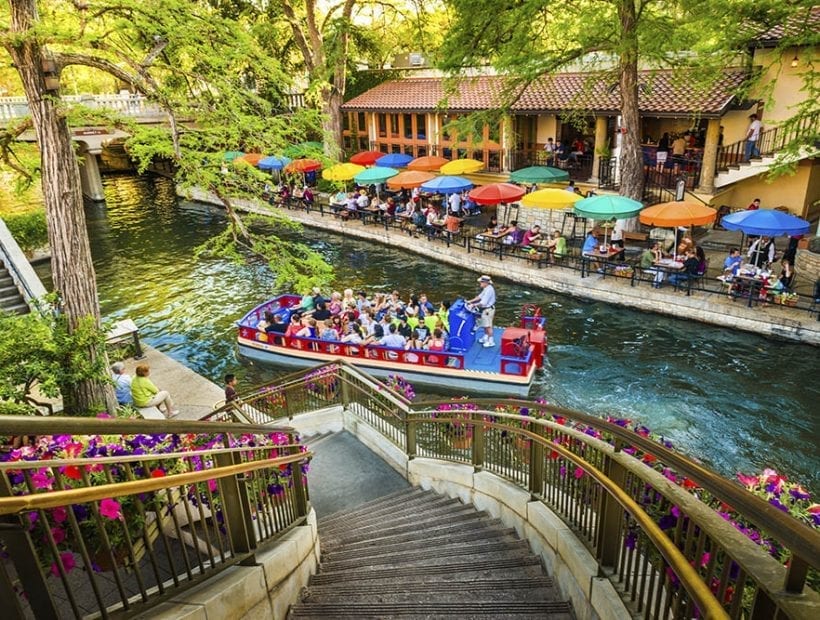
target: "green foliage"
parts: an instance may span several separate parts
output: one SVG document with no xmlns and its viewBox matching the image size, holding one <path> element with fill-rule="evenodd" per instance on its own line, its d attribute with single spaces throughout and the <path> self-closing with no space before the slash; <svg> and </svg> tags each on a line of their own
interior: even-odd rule
<svg viewBox="0 0 820 620">
<path fill-rule="evenodd" d="M 47 306 L 41 310 L 25 315 L 0 315 L 0 400 L 23 404 L 31 401 L 31 390 L 36 385 L 40 393 L 50 398 L 57 398 L 66 387 L 88 379 L 108 379 L 104 355 L 89 356 L 88 351 L 94 348 L 98 353 L 104 348 L 104 332 L 96 327 L 90 317 L 82 321 L 78 327 L 69 333 L 65 317 L 54 312 Z"/>
<path fill-rule="evenodd" d="M 44 211 L 39 210 L 24 213 L 4 216 L 3 218 L 10 232 L 22 250 L 28 253 L 48 245 L 48 233 Z"/>
</svg>

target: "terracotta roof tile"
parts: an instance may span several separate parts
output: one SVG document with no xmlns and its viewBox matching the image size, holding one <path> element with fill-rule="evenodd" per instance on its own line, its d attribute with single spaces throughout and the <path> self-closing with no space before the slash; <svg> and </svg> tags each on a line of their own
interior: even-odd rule
<svg viewBox="0 0 820 620">
<path fill-rule="evenodd" d="M 410 78 L 383 83 L 345 103 L 342 109 L 377 111 L 432 111 L 438 108 L 451 111 L 475 111 L 500 107 L 505 79 L 497 75 L 463 79 L 454 92 L 446 93 L 444 78 Z M 731 101 L 733 93 L 745 76 L 744 70 L 730 69 L 708 89 L 697 89 L 675 81 L 669 71 L 642 72 L 639 81 L 641 88 L 639 104 L 641 112 L 651 114 L 688 114 L 697 113 L 709 116 L 719 115 Z M 589 74 L 575 73 L 563 73 L 538 80 L 526 87 L 512 106 L 514 112 L 557 112 L 581 108 L 593 111 L 617 113 L 619 106 L 619 94 L 617 85 L 602 77 L 596 81 L 589 81 Z"/>
<path fill-rule="evenodd" d="M 776 25 L 766 30 L 755 35 L 754 38 L 757 42 L 765 46 L 776 43 L 786 37 L 792 37 L 804 33 L 809 33 L 816 32 L 820 27 L 820 6 L 815 6 L 806 11 L 792 16 L 784 23 Z"/>
</svg>

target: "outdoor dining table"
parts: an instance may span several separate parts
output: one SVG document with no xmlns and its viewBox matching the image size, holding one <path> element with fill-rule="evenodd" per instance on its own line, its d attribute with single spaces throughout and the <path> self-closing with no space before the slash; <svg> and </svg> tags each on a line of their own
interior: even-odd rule
<svg viewBox="0 0 820 620">
<path fill-rule="evenodd" d="M 667 276 L 671 274 L 679 274 L 683 272 L 684 268 L 684 263 L 674 258 L 662 258 L 661 260 L 653 262 L 653 269 L 664 272 Z M 687 282 L 687 296 L 691 295 L 691 278 Z M 675 290 L 679 289 L 678 288 L 677 284 L 675 284 Z"/>
<path fill-rule="evenodd" d="M 766 297 L 761 294 L 769 279 L 758 274 L 745 273 L 738 273 L 731 278 L 730 291 L 729 295 L 733 300 L 744 296 L 748 296 L 748 307 L 752 308 L 753 302 L 761 300 L 765 301 Z"/>
<path fill-rule="evenodd" d="M 476 236 L 476 239 L 482 247 L 484 246 L 487 241 L 490 241 L 498 246 L 498 251 L 497 249 L 500 258 L 502 256 L 504 247 L 503 239 L 509 235 L 511 231 L 502 230 L 501 231 L 492 233 L 483 232 L 479 235 Z"/>
<path fill-rule="evenodd" d="M 593 252 L 586 252 L 582 254 L 581 267 L 581 277 L 584 278 L 590 274 L 589 268 L 590 262 L 602 262 L 604 266 L 602 271 L 605 277 L 607 268 L 616 264 L 620 264 L 620 261 L 612 261 L 612 258 L 619 255 L 623 249 L 616 247 L 607 246 L 605 253 L 596 248 Z"/>
</svg>

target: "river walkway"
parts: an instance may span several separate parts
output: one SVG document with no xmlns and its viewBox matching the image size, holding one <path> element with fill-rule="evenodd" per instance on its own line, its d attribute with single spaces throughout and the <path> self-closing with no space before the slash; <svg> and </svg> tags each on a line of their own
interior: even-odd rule
<svg viewBox="0 0 820 620">
<path fill-rule="evenodd" d="M 769 337 L 780 338 L 816 346 L 820 345 L 820 321 L 804 310 L 763 303 L 749 308 L 745 300 L 732 300 L 726 295 L 694 290 L 690 296 L 669 286 L 657 290 L 645 283 L 632 287 L 627 279 L 603 276 L 594 272 L 590 277 L 581 278 L 578 271 L 554 266 L 540 269 L 528 260 L 499 260 L 498 255 L 482 252 L 468 252 L 465 248 L 413 237 L 396 229 L 373 225 L 363 225 L 360 221 L 343 220 L 326 213 L 322 216 L 319 211 L 285 210 L 271 206 L 260 200 L 233 199 L 232 204 L 236 209 L 259 214 L 277 213 L 310 227 L 406 250 L 434 260 L 534 287 L 589 300 L 605 302 L 644 311 L 746 331 Z M 206 192 L 195 189 L 189 198 L 221 207 L 221 202 Z"/>
</svg>

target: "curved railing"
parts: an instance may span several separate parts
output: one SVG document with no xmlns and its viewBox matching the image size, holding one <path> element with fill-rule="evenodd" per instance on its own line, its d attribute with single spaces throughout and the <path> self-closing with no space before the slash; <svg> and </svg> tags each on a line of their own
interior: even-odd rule
<svg viewBox="0 0 820 620">
<path fill-rule="evenodd" d="M 208 422 L 167 421 L 161 425 L 145 420 L 10 417 L 0 417 L 0 436 L 6 437 L 5 451 L 0 454 L 0 544 L 8 557 L 0 563 L 0 592 L 8 617 L 57 617 L 140 613 L 236 564 L 252 562 L 256 551 L 263 549 L 292 527 L 306 522 L 308 511 L 307 489 L 303 474 L 312 455 L 304 449 L 293 429 Z"/>
<path fill-rule="evenodd" d="M 737 485 L 659 442 L 616 424 L 590 415 L 537 402 L 514 399 L 443 400 L 411 402 L 342 360 L 307 371 L 295 373 L 276 385 L 263 386 L 215 412 L 213 418 L 264 421 L 286 418 L 328 406 L 343 406 L 375 428 L 411 458 L 426 457 L 466 464 L 498 475 L 524 488 L 558 514 L 576 533 L 628 603 L 646 617 L 659 618 L 727 615 L 733 618 L 814 617 L 820 609 L 820 595 L 806 583 L 809 572 L 820 569 L 820 534 Z M 788 558 L 788 568 L 741 532 L 758 531 Z"/>
</svg>

